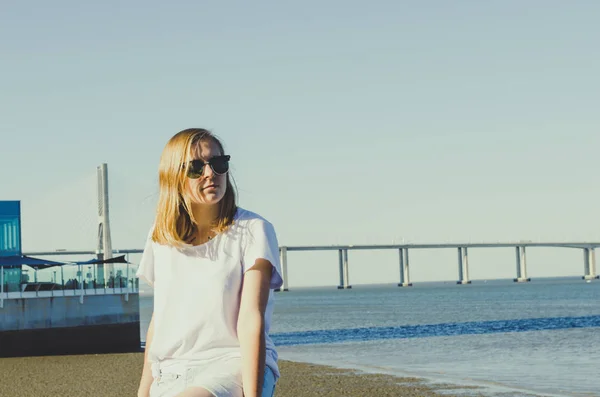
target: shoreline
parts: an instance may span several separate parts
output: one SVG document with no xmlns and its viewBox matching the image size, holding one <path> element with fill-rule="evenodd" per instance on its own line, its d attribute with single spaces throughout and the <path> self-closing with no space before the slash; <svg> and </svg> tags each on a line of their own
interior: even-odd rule
<svg viewBox="0 0 600 397">
<path fill-rule="evenodd" d="M 440 373 L 435 375 L 395 371 L 386 368 L 363 365 L 338 365 L 324 361 L 318 362 L 305 361 L 301 359 L 295 358 L 291 359 L 280 359 L 279 362 L 291 362 L 295 364 L 309 365 L 343 372 L 347 375 L 356 376 L 374 375 L 396 379 L 400 383 L 408 384 L 413 383 L 433 393 L 432 395 L 439 396 L 469 397 L 476 396 L 495 397 L 493 396 L 514 397 L 570 397 L 571 394 L 538 391 L 502 384 L 492 381 L 469 379 L 463 379 L 445 375 Z"/>
<path fill-rule="evenodd" d="M 49 356 L 8 358 L 0 358 L 0 371 L 3 375 L 3 380 L 0 384 L 0 396 L 13 397 L 24 397 L 43 396 L 47 397 L 88 396 L 102 397 L 135 396 L 143 363 L 143 353 L 119 353 L 111 354 Z M 279 365 L 282 376 L 276 388 L 275 397 L 310 397 L 315 396 L 334 397 L 395 396 L 418 397 L 463 397 L 468 389 L 468 396 L 483 396 L 478 391 L 482 388 L 471 386 L 461 386 L 453 384 L 432 384 L 424 378 L 404 377 L 378 373 L 371 373 L 350 369 L 342 369 L 329 366 L 284 360 L 280 360 Z"/>
</svg>

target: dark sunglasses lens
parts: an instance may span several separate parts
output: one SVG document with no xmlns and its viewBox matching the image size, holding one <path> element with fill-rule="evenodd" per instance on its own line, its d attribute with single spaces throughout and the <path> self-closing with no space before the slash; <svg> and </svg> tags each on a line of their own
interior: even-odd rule
<svg viewBox="0 0 600 397">
<path fill-rule="evenodd" d="M 229 162 L 227 158 L 225 157 L 220 157 L 216 158 L 213 158 L 210 162 L 211 165 L 214 172 L 218 174 L 223 174 L 227 172 L 229 168 Z"/>
<path fill-rule="evenodd" d="M 191 161 L 189 167 L 188 174 L 187 174 L 189 178 L 196 179 L 201 177 L 202 176 L 205 164 L 201 161 Z"/>
</svg>

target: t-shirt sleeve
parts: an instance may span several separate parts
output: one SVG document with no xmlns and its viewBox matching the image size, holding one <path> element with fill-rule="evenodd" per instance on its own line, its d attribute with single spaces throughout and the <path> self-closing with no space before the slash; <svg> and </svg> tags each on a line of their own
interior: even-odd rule
<svg viewBox="0 0 600 397">
<path fill-rule="evenodd" d="M 271 289 L 279 288 L 283 283 L 281 267 L 279 257 L 279 249 L 278 242 L 274 228 L 272 224 L 262 219 L 257 219 L 250 222 L 247 237 L 244 246 L 242 265 L 244 273 L 250 269 L 255 265 L 257 259 L 265 259 L 269 261 L 273 267 L 270 284 Z"/>
<path fill-rule="evenodd" d="M 136 273 L 137 277 L 142 279 L 148 284 L 154 288 L 154 257 L 153 246 L 151 237 L 152 233 L 152 229 L 147 238 L 138 269 Z"/>
</svg>

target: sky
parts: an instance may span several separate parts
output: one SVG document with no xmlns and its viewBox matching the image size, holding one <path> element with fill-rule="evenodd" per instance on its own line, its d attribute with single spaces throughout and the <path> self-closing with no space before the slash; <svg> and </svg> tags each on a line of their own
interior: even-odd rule
<svg viewBox="0 0 600 397">
<path fill-rule="evenodd" d="M 599 1 L 347 1 L 168 2 L 150 1 L 54 1 L 4 2 L 0 7 L 0 152 L 0 200 L 22 200 L 23 251 L 96 249 L 97 231 L 96 166 L 108 163 L 112 244 L 115 249 L 141 248 L 153 219 L 157 195 L 157 170 L 160 153 L 170 136 L 187 127 L 209 128 L 221 138 L 231 158 L 240 206 L 259 213 L 274 224 L 281 246 L 308 245 L 499 241 L 600 241 L 597 204 L 600 198 L 597 152 L 600 144 Z M 337 252 L 288 254 L 290 286 L 335 285 L 338 281 Z M 349 252 L 351 284 L 398 282 L 398 252 Z M 583 257 L 579 249 L 528 249 L 529 277 L 583 275 Z M 457 280 L 456 250 L 411 251 L 412 281 Z M 469 250 L 470 274 L 475 279 L 516 277 L 514 249 Z"/>
</svg>

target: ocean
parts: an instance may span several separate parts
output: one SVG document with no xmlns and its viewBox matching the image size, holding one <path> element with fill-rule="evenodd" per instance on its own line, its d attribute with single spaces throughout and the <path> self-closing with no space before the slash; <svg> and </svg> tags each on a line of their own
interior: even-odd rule
<svg viewBox="0 0 600 397">
<path fill-rule="evenodd" d="M 483 387 L 476 392 L 492 396 L 600 396 L 600 281 L 585 282 L 579 278 L 556 278 L 552 279 L 534 279 L 529 283 L 515 283 L 510 280 L 475 281 L 469 285 L 457 285 L 451 282 L 416 283 L 411 287 L 399 287 L 395 285 L 356 285 L 350 290 L 339 290 L 335 287 L 297 288 L 277 293 L 271 335 L 278 348 L 279 358 L 371 372 L 420 377 L 429 381 Z M 140 300 L 142 340 L 145 336 L 152 309 L 152 296 L 142 295 Z M 464 396 L 474 394 L 473 390 L 463 389 Z"/>
</svg>

